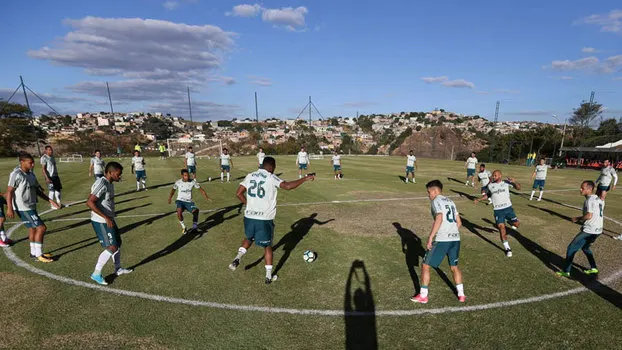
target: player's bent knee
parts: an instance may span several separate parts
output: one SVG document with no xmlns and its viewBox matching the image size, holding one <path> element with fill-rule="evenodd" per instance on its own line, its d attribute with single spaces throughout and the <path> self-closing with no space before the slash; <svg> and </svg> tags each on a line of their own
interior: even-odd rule
<svg viewBox="0 0 622 350">
<path fill-rule="evenodd" d="M 111 246 L 107 246 L 106 248 L 109 252 L 115 254 L 118 249 L 118 247 L 113 245 Z"/>
</svg>

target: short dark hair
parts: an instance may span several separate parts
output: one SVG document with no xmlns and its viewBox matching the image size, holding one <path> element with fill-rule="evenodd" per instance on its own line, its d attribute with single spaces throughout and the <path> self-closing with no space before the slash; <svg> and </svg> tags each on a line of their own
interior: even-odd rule
<svg viewBox="0 0 622 350">
<path fill-rule="evenodd" d="M 180 171 L 181 175 L 183 175 L 185 173 L 189 174 L 189 171 L 186 169 L 181 169 L 181 173 Z"/>
<path fill-rule="evenodd" d="M 134 150 L 133 153 L 139 153 L 140 155 L 140 151 L 138 150 Z"/>
<path fill-rule="evenodd" d="M 19 155 L 19 161 L 21 162 L 27 160 L 33 160 L 34 162 L 34 159 L 32 155 L 26 152 L 20 152 Z"/>
<path fill-rule="evenodd" d="M 188 149 L 193 149 L 193 147 L 192 146 L 188 146 Z"/>
<path fill-rule="evenodd" d="M 121 171 L 123 170 L 123 166 L 119 163 L 114 161 L 109 163 L 108 163 L 105 168 L 105 172 L 108 173 L 108 172 L 117 170 Z"/>
<path fill-rule="evenodd" d="M 45 148 L 45 150 L 50 149 L 52 149 L 52 146 L 50 145 L 46 145 Z"/>
<path fill-rule="evenodd" d="M 594 182 L 595 181 L 590 180 L 586 180 L 582 182 L 582 185 L 586 184 L 589 188 L 593 190 L 596 186 Z"/>
<path fill-rule="evenodd" d="M 269 157 L 265 157 L 262 164 L 264 166 L 269 165 L 273 168 L 277 167 L 276 166 L 276 162 L 275 158 L 268 156 Z"/>
<path fill-rule="evenodd" d="M 480 167 L 484 167 L 485 168 L 486 167 L 485 163 L 481 163 L 480 166 Z"/>
<path fill-rule="evenodd" d="M 443 186 L 443 185 L 441 181 L 439 180 L 432 180 L 426 184 L 426 189 L 433 188 L 431 187 L 436 187 L 440 189 L 442 192 Z"/>
<path fill-rule="evenodd" d="M 100 152 L 100 153 L 102 152 L 98 149 L 97 149 L 93 152 L 96 153 Z"/>
<path fill-rule="evenodd" d="M 227 150 L 227 151 L 229 150 L 225 147 L 224 149 L 223 147 L 223 151 Z"/>
</svg>

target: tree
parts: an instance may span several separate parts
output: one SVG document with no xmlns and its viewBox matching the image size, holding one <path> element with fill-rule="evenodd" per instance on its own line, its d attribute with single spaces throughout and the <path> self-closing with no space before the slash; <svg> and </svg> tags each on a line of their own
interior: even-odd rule
<svg viewBox="0 0 622 350">
<path fill-rule="evenodd" d="M 602 108 L 602 104 L 597 103 L 583 102 L 579 108 L 575 109 L 572 116 L 569 121 L 571 125 L 576 125 L 582 127 L 590 127 L 593 121 L 597 118 L 601 116 L 603 112 Z"/>
<path fill-rule="evenodd" d="M 218 127 L 230 127 L 232 126 L 232 122 L 228 120 L 219 120 L 217 123 Z"/>
<path fill-rule="evenodd" d="M 145 132 L 149 132 L 155 135 L 156 138 L 160 140 L 165 140 L 171 137 L 173 133 L 174 128 L 170 122 L 165 120 L 153 117 L 150 117 L 144 121 L 143 125 L 143 129 Z"/>
<path fill-rule="evenodd" d="M 27 106 L 15 103 L 0 101 L 0 155 L 7 156 L 12 156 L 18 148 L 30 145 L 37 142 L 37 140 L 46 138 L 47 134 L 40 128 L 33 125 L 30 118 L 31 114 Z"/>
</svg>

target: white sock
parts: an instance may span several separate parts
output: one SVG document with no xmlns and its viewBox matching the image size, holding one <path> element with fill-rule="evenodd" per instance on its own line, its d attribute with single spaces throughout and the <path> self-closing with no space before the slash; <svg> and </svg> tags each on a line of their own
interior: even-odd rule
<svg viewBox="0 0 622 350">
<path fill-rule="evenodd" d="M 104 250 L 99 256 L 94 270 L 93 275 L 101 275 L 101 272 L 104 266 L 110 258 L 112 255 L 108 250 Z"/>
<path fill-rule="evenodd" d="M 503 245 L 506 250 L 509 249 L 511 249 L 508 241 L 503 241 Z"/>
<path fill-rule="evenodd" d="M 227 172 L 227 180 L 229 183 L 230 179 L 230 174 L 231 173 Z"/>
<path fill-rule="evenodd" d="M 36 251 L 35 244 L 34 242 L 30 242 L 30 255 L 36 256 Z"/>
<path fill-rule="evenodd" d="M 426 297 L 428 296 L 428 288 L 427 286 L 425 287 L 422 286 L 420 290 L 420 296 L 425 298 Z"/>
<path fill-rule="evenodd" d="M 405 182 L 408 183 L 408 178 L 407 179 L 406 177 Z"/>
<path fill-rule="evenodd" d="M 299 174 L 299 179 L 303 177 L 301 176 L 303 175 Z"/>
<path fill-rule="evenodd" d="M 145 180 L 141 180 L 143 188 L 146 189 L 146 181 Z"/>
<path fill-rule="evenodd" d="M 539 195 L 539 199 L 542 199 L 543 191 L 540 191 Z"/>
<path fill-rule="evenodd" d="M 242 257 L 247 251 L 248 250 L 242 247 L 241 246 L 238 250 L 238 254 L 236 256 L 234 260 L 236 259 L 240 260 Z"/>
<path fill-rule="evenodd" d="M 530 200 L 532 200 L 534 196 L 535 192 L 535 190 L 532 190 L 530 198 Z"/>
<path fill-rule="evenodd" d="M 136 181 L 137 190 L 141 189 L 140 188 L 140 181 Z"/>
<path fill-rule="evenodd" d="M 461 284 L 457 284 L 456 287 L 458 294 L 458 296 L 462 296 L 466 295 L 464 293 L 464 287 L 462 283 Z"/>
<path fill-rule="evenodd" d="M 37 258 L 38 257 L 42 255 L 42 243 L 38 242 L 34 242 L 34 246 L 35 250 L 34 254 Z"/>
<path fill-rule="evenodd" d="M 0 230 L 0 240 L 5 241 L 7 240 L 7 237 L 4 230 Z"/>
<path fill-rule="evenodd" d="M 180 224 L 183 229 L 185 229 L 185 225 L 183 221 L 180 221 Z"/>
<path fill-rule="evenodd" d="M 60 205 L 61 203 L 61 192 L 57 191 L 55 191 L 56 202 Z"/>
<path fill-rule="evenodd" d="M 49 191 L 48 196 L 48 197 L 50 200 L 54 200 L 55 191 Z"/>
<path fill-rule="evenodd" d="M 221 181 L 225 180 L 224 179 L 224 174 L 222 171 L 220 177 L 221 177 Z"/>
<path fill-rule="evenodd" d="M 121 267 L 121 258 L 120 247 L 113 255 L 112 253 L 112 258 L 114 262 L 115 267 L 115 271 L 119 270 Z"/>
<path fill-rule="evenodd" d="M 415 183 L 416 183 L 416 179 L 417 178 L 413 177 L 412 182 Z"/>
<path fill-rule="evenodd" d="M 272 271 L 273 265 L 265 265 L 266 273 L 266 278 L 268 279 L 272 279 Z"/>
</svg>

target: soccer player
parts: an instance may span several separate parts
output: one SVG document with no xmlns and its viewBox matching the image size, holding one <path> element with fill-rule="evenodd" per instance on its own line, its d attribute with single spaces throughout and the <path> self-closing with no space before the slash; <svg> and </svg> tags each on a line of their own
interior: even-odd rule
<svg viewBox="0 0 622 350">
<path fill-rule="evenodd" d="M 473 187 L 475 187 L 475 183 L 474 179 L 476 167 L 478 160 L 474 152 L 472 152 L 470 157 L 466 160 L 465 165 L 465 167 L 467 171 L 467 180 L 465 184 L 465 186 L 469 186 L 469 181 L 471 182 Z"/>
<path fill-rule="evenodd" d="M 276 214 L 277 198 L 277 192 L 279 188 L 287 190 L 295 189 L 303 183 L 314 179 L 314 175 L 309 175 L 294 181 L 285 182 L 273 174 L 276 168 L 276 160 L 272 157 L 265 157 L 263 164 L 263 168 L 247 175 L 238 188 L 236 195 L 241 202 L 246 205 L 244 217 L 245 238 L 235 258 L 229 266 L 230 270 L 234 270 L 240 265 L 240 260 L 254 242 L 259 246 L 264 247 L 265 266 L 266 272 L 265 283 L 269 284 L 277 278 L 272 276 L 273 259 L 272 248 L 274 229 L 274 218 Z"/>
<path fill-rule="evenodd" d="M 477 174 L 477 180 L 479 183 L 481 187 L 481 194 L 484 195 L 487 193 L 488 187 L 487 187 L 490 182 L 490 179 L 492 175 L 487 169 L 486 171 L 486 167 L 484 163 L 480 164 L 480 169 L 478 173 Z M 491 200 L 489 197 L 488 200 L 491 204 Z"/>
<path fill-rule="evenodd" d="M 4 206 L 6 205 L 6 201 L 4 196 L 1 191 L 0 194 L 0 247 L 9 247 L 14 242 L 8 238 L 5 233 L 4 223 L 5 221 L 5 217 Z"/>
<path fill-rule="evenodd" d="M 413 150 L 410 150 L 409 154 L 407 156 L 406 174 L 405 179 L 405 183 L 408 183 L 409 175 L 410 173 L 412 176 L 412 182 L 416 184 L 415 173 L 415 167 L 416 167 L 418 171 L 418 167 L 415 155 Z"/>
<path fill-rule="evenodd" d="M 147 192 L 146 183 L 146 177 L 145 162 L 143 157 L 141 156 L 140 151 L 136 150 L 134 152 L 134 156 L 131 161 L 131 168 L 132 174 L 135 174 L 136 178 L 136 187 L 137 185 L 136 191 L 140 191 L 140 185 L 142 184 L 143 189 Z"/>
<path fill-rule="evenodd" d="M 603 213 L 605 202 L 593 193 L 596 186 L 594 182 L 590 181 L 583 181 L 580 188 L 580 193 L 586 198 L 583 207 L 583 215 L 579 217 L 573 217 L 571 222 L 583 221 L 582 230 L 573 240 L 567 248 L 566 259 L 565 264 L 562 270 L 556 273 L 560 276 L 569 277 L 575 253 L 576 254 L 580 248 L 586 256 L 590 265 L 590 269 L 582 271 L 586 274 L 598 274 L 597 266 L 592 252 L 590 248 L 591 244 L 595 242 L 602 232 L 603 228 Z"/>
<path fill-rule="evenodd" d="M 96 179 L 98 179 L 102 177 L 104 177 L 105 161 L 101 158 L 101 154 L 100 150 L 95 150 L 95 156 L 91 159 L 89 171 L 89 177 L 92 177 L 94 175 Z"/>
<path fill-rule="evenodd" d="M 333 155 L 331 161 L 333 166 L 334 174 L 336 180 L 341 178 L 342 177 L 341 164 L 341 160 L 340 156 L 336 150 Z"/>
<path fill-rule="evenodd" d="M 221 182 L 225 181 L 224 180 L 224 174 L 226 171 L 227 177 L 227 182 L 230 182 L 230 170 L 233 165 L 233 162 L 227 148 L 223 148 L 223 152 L 220 157 L 221 177 Z"/>
<path fill-rule="evenodd" d="M 196 179 L 196 159 L 195 154 L 193 151 L 193 147 L 189 146 L 186 154 L 185 155 L 185 161 L 188 172 L 188 173 L 192 174 L 192 179 Z"/>
<path fill-rule="evenodd" d="M 166 146 L 164 144 L 160 144 L 159 146 L 160 158 L 162 160 L 166 159 Z"/>
<path fill-rule="evenodd" d="M 257 168 L 261 169 L 263 164 L 263 161 L 265 157 L 265 154 L 262 148 L 259 148 L 259 152 L 257 154 L 258 161 L 259 167 Z"/>
<path fill-rule="evenodd" d="M 482 200 L 491 198 L 493 206 L 495 221 L 499 231 L 501 240 L 507 257 L 512 257 L 512 252 L 507 238 L 506 227 L 506 220 L 510 223 L 512 229 L 516 230 L 521 225 L 512 207 L 510 196 L 510 185 L 520 191 L 521 186 L 511 177 L 506 180 L 502 180 L 502 174 L 500 170 L 494 170 L 492 174 L 492 180 L 488 185 L 488 189 L 482 198 L 473 200 L 475 204 Z"/>
<path fill-rule="evenodd" d="M 462 280 L 462 274 L 458 266 L 460 247 L 460 238 L 459 229 L 462 224 L 459 214 L 453 201 L 442 195 L 443 184 L 438 180 L 433 180 L 426 184 L 429 199 L 431 200 L 431 211 L 434 222 L 427 242 L 426 251 L 422 266 L 422 278 L 420 294 L 411 297 L 411 301 L 424 304 L 428 302 L 428 288 L 430 281 L 430 267 L 438 268 L 445 257 L 447 257 L 456 285 L 459 302 L 465 302 L 466 298 Z"/>
<path fill-rule="evenodd" d="M 27 230 L 30 244 L 30 256 L 39 262 L 49 263 L 54 261 L 51 255 L 43 253 L 43 238 L 47 228 L 39 216 L 36 208 L 38 196 L 50 203 L 52 207 L 58 209 L 61 207 L 54 200 L 46 196 L 35 175 L 32 171 L 34 167 L 34 159 L 30 154 L 22 153 L 19 157 L 20 165 L 14 169 L 10 176 L 6 193 L 7 211 L 7 217 L 14 218 L 16 210 Z"/>
<path fill-rule="evenodd" d="M 176 202 L 175 201 L 177 214 L 182 230 L 182 235 L 187 232 L 183 219 L 183 213 L 185 209 L 193 215 L 193 224 L 192 229 L 196 230 L 198 226 L 199 208 L 195 206 L 195 204 L 192 199 L 192 192 L 193 188 L 199 189 L 199 190 L 206 200 L 210 200 L 209 199 L 205 191 L 195 179 L 190 180 L 189 171 L 186 169 L 181 169 L 181 178 L 175 182 L 169 196 L 168 203 L 171 204 L 172 198 L 176 190 L 178 191 Z"/>
<path fill-rule="evenodd" d="M 302 174 L 303 170 L 307 170 L 310 163 L 310 161 L 307 152 L 305 151 L 305 147 L 301 147 L 301 149 L 297 156 L 297 158 L 296 163 L 299 169 L 299 178 L 302 178 Z"/>
<path fill-rule="evenodd" d="M 40 162 L 42 166 L 43 174 L 47 184 L 49 192 L 48 197 L 54 199 L 55 197 L 58 204 L 58 208 L 62 208 L 61 201 L 61 194 L 62 186 L 58 172 L 55 159 L 53 155 L 53 148 L 48 144 L 45 148 L 45 152 L 41 158 Z M 54 206 L 51 206 L 52 209 L 58 209 Z"/>
<path fill-rule="evenodd" d="M 597 195 L 604 201 L 607 195 L 607 192 L 611 190 L 615 190 L 618 180 L 618 176 L 615 169 L 612 165 L 609 160 L 605 160 L 599 177 L 596 181 L 597 186 Z M 613 178 L 613 185 L 611 183 Z"/>
<path fill-rule="evenodd" d="M 104 250 L 99 256 L 94 271 L 89 278 L 102 285 L 108 285 L 102 275 L 102 270 L 104 266 L 112 256 L 115 267 L 115 274 L 118 276 L 130 273 L 134 270 L 121 268 L 121 255 L 120 248 L 122 244 L 122 240 L 117 226 L 115 221 L 114 182 L 118 182 L 121 178 L 123 169 L 122 165 L 117 162 L 110 162 L 105 169 L 105 176 L 96 180 L 92 186 L 90 194 L 85 205 L 91 209 L 91 224 Z"/>
<path fill-rule="evenodd" d="M 537 189 L 539 188 L 540 192 L 537 201 L 542 201 L 543 190 L 545 185 L 546 176 L 547 176 L 548 167 L 545 163 L 545 158 L 540 159 L 540 164 L 537 165 L 532 175 L 532 179 L 535 179 L 533 183 L 532 190 L 530 198 L 530 202 L 532 200 Z"/>
</svg>

